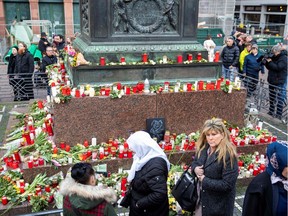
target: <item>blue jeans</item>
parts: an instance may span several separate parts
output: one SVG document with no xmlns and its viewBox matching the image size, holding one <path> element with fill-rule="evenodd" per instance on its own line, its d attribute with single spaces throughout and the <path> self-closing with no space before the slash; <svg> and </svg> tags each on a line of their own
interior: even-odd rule
<svg viewBox="0 0 288 216">
<path fill-rule="evenodd" d="M 222 77 L 226 79 L 229 79 L 230 81 L 234 81 L 237 70 L 237 68 L 235 67 L 231 68 L 227 68 L 223 66 L 225 65 L 222 65 Z"/>
</svg>

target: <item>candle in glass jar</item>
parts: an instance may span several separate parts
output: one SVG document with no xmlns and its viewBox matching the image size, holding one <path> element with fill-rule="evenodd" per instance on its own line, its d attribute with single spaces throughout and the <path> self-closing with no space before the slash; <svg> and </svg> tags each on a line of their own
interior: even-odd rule
<svg viewBox="0 0 288 216">
<path fill-rule="evenodd" d="M 51 190 L 50 185 L 45 185 L 45 191 L 49 193 L 50 191 L 51 193 Z"/>
<path fill-rule="evenodd" d="M 199 53 L 197 55 L 197 60 L 200 61 L 202 60 L 202 55 L 203 54 Z"/>
<path fill-rule="evenodd" d="M 129 86 L 125 86 L 125 94 L 128 95 L 130 94 L 131 90 Z"/>
<path fill-rule="evenodd" d="M 97 144 L 97 138 L 95 137 L 93 137 L 91 141 L 92 146 L 96 146 Z"/>
<path fill-rule="evenodd" d="M 6 196 L 3 196 L 2 199 L 2 204 L 5 205 L 8 203 L 8 200 Z"/>
<path fill-rule="evenodd" d="M 147 53 L 143 53 L 142 56 L 142 61 L 145 62 L 143 63 L 148 62 L 148 57 Z"/>
<path fill-rule="evenodd" d="M 106 57 L 100 57 L 100 64 L 101 66 L 105 66 L 106 63 L 105 58 Z"/>
<path fill-rule="evenodd" d="M 38 165 L 40 166 L 44 166 L 44 159 L 43 158 L 39 158 L 38 161 Z"/>
<path fill-rule="evenodd" d="M 124 63 L 125 61 L 125 57 L 121 57 L 120 60 L 121 63 Z"/>
<path fill-rule="evenodd" d="M 220 52 L 218 51 L 215 52 L 214 62 L 219 62 L 220 56 Z"/>
<path fill-rule="evenodd" d="M 44 101 L 40 100 L 37 102 L 38 106 L 39 109 L 43 109 L 44 107 L 43 102 Z"/>
<path fill-rule="evenodd" d="M 33 161 L 28 161 L 28 168 L 33 168 L 33 163 L 34 165 Z"/>
<path fill-rule="evenodd" d="M 177 58 L 177 63 L 182 63 L 183 62 L 183 58 L 182 55 L 178 55 Z"/>
<path fill-rule="evenodd" d="M 187 56 L 187 60 L 190 61 L 194 60 L 193 59 L 193 58 L 192 54 L 188 54 Z"/>
</svg>

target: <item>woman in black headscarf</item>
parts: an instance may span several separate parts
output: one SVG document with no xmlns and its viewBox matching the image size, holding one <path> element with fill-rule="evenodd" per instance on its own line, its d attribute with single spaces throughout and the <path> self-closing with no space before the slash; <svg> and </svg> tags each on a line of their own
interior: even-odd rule
<svg viewBox="0 0 288 216">
<path fill-rule="evenodd" d="M 266 163 L 266 170 L 262 173 L 256 176 L 249 185 L 246 191 L 243 207 L 243 216 L 287 216 L 287 208 L 288 204 L 287 200 L 288 190 L 288 148 L 288 142 L 283 141 L 280 141 L 269 144 L 267 148 Z"/>
</svg>

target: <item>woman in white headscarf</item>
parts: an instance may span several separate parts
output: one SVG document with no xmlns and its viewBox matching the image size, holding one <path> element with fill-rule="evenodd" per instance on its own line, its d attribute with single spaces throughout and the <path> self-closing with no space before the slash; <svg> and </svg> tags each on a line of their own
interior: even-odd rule
<svg viewBox="0 0 288 216">
<path fill-rule="evenodd" d="M 132 190 L 132 198 L 130 204 L 130 211 L 129 215 L 132 216 L 136 215 L 139 216 L 143 215 L 156 216 L 167 216 L 169 213 L 169 208 L 167 190 L 167 180 L 168 172 L 170 168 L 170 164 L 165 154 L 156 141 L 153 140 L 147 132 L 139 131 L 130 136 L 127 141 L 129 147 L 134 153 L 133 162 L 128 177 Z"/>
</svg>

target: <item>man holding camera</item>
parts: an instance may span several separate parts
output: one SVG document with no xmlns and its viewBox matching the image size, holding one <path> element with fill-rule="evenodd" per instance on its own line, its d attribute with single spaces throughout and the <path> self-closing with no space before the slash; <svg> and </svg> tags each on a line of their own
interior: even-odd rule
<svg viewBox="0 0 288 216">
<path fill-rule="evenodd" d="M 276 46 L 273 46 L 271 51 L 273 55 L 273 57 L 271 58 L 267 57 L 265 65 L 268 70 L 268 74 L 269 92 L 269 97 L 270 105 L 268 114 L 272 116 L 274 116 L 275 108 L 276 106 L 276 118 L 280 119 L 281 121 L 283 109 L 286 99 L 287 76 L 287 53 L 286 53 L 282 51 L 282 47 L 278 45 L 274 45 Z"/>
</svg>

